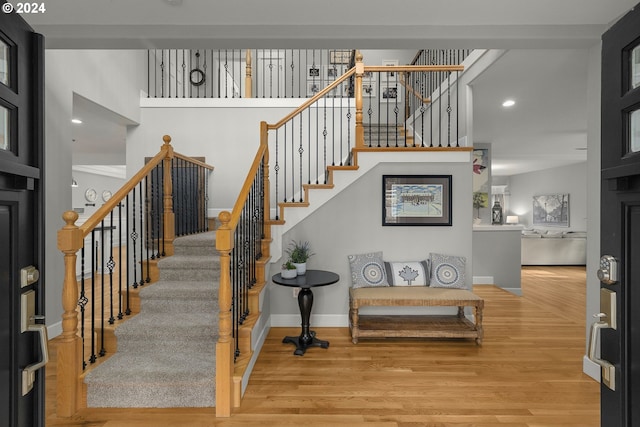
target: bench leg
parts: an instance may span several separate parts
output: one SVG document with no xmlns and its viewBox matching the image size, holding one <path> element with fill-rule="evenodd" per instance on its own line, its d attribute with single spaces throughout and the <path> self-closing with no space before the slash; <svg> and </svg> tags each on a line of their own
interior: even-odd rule
<svg viewBox="0 0 640 427">
<path fill-rule="evenodd" d="M 358 343 L 359 329 L 358 323 L 359 319 L 358 307 L 355 307 L 350 303 L 351 333 L 353 345 Z"/>
<path fill-rule="evenodd" d="M 483 305 L 479 305 L 475 307 L 475 324 L 478 335 L 476 339 L 476 344 L 478 345 L 482 345 L 483 335 L 483 328 L 482 324 L 483 318 Z"/>
</svg>

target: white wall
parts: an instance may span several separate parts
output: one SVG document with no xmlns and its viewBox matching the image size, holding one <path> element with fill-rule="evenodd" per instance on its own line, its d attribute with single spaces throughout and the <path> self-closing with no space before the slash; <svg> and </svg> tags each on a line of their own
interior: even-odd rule
<svg viewBox="0 0 640 427">
<path fill-rule="evenodd" d="M 260 141 L 260 122 L 277 123 L 307 99 L 196 99 L 188 100 L 146 99 L 142 101 L 141 126 L 129 129 L 127 140 L 127 173 L 130 177 L 142 166 L 144 157 L 157 154 L 162 144 L 162 136 L 168 134 L 173 139 L 171 143 L 175 151 L 188 156 L 204 156 L 207 163 L 215 167 L 209 181 L 209 215 L 217 215 L 220 210 L 230 210 L 234 204 L 256 154 Z M 275 137 L 270 133 L 270 178 L 273 187 L 275 180 L 274 164 L 276 159 Z M 305 130 L 304 159 L 307 159 L 307 131 Z M 322 126 L 317 131 L 322 144 Z M 351 143 L 353 147 L 355 132 L 351 130 Z M 327 128 L 331 129 L 332 119 L 329 115 Z M 296 152 L 294 170 L 298 167 L 298 156 Z M 296 142 L 300 138 L 296 127 Z M 284 169 L 282 159 L 280 177 Z M 351 124 L 353 129 L 356 122 L 352 119 Z M 284 152 L 280 145 L 279 156 Z M 331 147 L 327 153 L 331 159 Z M 276 194 L 271 191 L 272 200 Z M 285 139 L 281 135 L 280 144 Z M 307 177 L 306 169 L 302 176 Z"/>
<path fill-rule="evenodd" d="M 563 231 L 587 231 L 587 162 L 582 162 L 576 164 L 528 173 L 509 176 L 509 212 L 505 212 L 504 215 L 518 215 L 520 223 L 526 227 L 532 227 L 532 220 L 533 196 L 537 195 L 558 194 L 569 194 L 570 212 L 569 228 L 562 228 Z M 544 227 L 536 226 L 537 229 L 555 229 L 552 227 Z"/>
<path fill-rule="evenodd" d="M 46 282 L 46 313 L 51 337 L 61 333 L 60 322 L 63 311 L 61 301 L 64 272 L 63 256 L 57 248 L 57 232 L 64 224 L 61 218 L 62 213 L 72 209 L 72 148 L 71 144 L 72 136 L 71 123 L 74 92 L 79 94 L 133 121 L 139 121 L 139 96 L 145 71 L 143 51 L 109 51 L 45 50 L 46 67 L 45 80 L 45 175 L 46 184 L 45 207 L 48 213 L 45 224 L 45 264 L 44 275 Z"/>
<path fill-rule="evenodd" d="M 308 262 L 308 268 L 330 270 L 339 274 L 341 279 L 337 284 L 314 289 L 313 324 L 346 326 L 348 307 L 348 288 L 351 284 L 351 277 L 347 255 L 378 251 L 383 251 L 384 259 L 390 261 L 415 261 L 427 259 L 430 251 L 467 257 L 466 279 L 470 288 L 472 280 L 472 207 L 470 202 L 472 184 L 470 162 L 458 163 L 381 163 L 283 235 L 283 245 L 293 240 L 309 241 L 315 254 Z M 382 174 L 452 174 L 452 226 L 382 226 Z M 270 283 L 272 325 L 298 326 L 300 321 L 297 301 L 293 298 L 291 289 Z M 270 275 L 279 272 L 281 260 L 273 260 Z"/>
</svg>

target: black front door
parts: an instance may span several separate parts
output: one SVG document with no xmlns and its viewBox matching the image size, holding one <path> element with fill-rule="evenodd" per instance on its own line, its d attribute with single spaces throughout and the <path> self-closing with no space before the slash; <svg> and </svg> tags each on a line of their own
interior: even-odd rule
<svg viewBox="0 0 640 427">
<path fill-rule="evenodd" d="M 602 112 L 601 249 L 603 257 L 598 274 L 601 280 L 601 355 L 598 361 L 603 365 L 603 379 L 601 387 L 602 425 L 607 427 L 628 426 L 640 426 L 640 69 L 640 6 L 620 19 L 603 37 L 602 64 Z M 597 338 L 597 332 L 591 337 Z"/>
<path fill-rule="evenodd" d="M 46 334 L 38 316 L 44 314 L 44 282 L 37 272 L 43 269 L 43 190 L 42 186 L 43 142 L 43 38 L 37 34 L 16 13 L 4 13 L 0 14 L 0 427 L 44 426 L 44 370 L 34 370 L 45 358 L 43 351 Z M 31 388 L 31 380 L 35 380 Z"/>
</svg>

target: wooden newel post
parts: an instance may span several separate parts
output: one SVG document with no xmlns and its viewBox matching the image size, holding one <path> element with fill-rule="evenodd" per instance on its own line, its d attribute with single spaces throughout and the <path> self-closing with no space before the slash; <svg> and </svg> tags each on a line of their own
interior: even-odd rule
<svg viewBox="0 0 640 427">
<path fill-rule="evenodd" d="M 173 243 L 175 236 L 175 215 L 173 209 L 173 197 L 172 193 L 173 189 L 172 180 L 172 160 L 174 157 L 174 153 L 173 148 L 170 143 L 172 138 L 168 135 L 164 135 L 163 138 L 164 143 L 160 150 L 165 151 L 165 157 L 163 161 L 163 180 L 164 184 L 163 192 L 164 196 L 163 200 L 164 212 L 164 222 L 163 226 L 165 246 L 165 255 L 169 256 L 174 254 Z"/>
<path fill-rule="evenodd" d="M 364 71 L 363 54 L 358 50 L 356 54 L 356 62 L 355 66 L 356 70 L 355 79 L 355 100 L 356 110 L 355 114 L 356 126 L 356 147 L 360 148 L 364 146 L 364 137 L 363 114 L 363 93 L 362 82 Z"/>
<path fill-rule="evenodd" d="M 75 414 L 80 407 L 82 401 L 80 376 L 82 372 L 82 344 L 78 334 L 78 315 L 77 306 L 79 297 L 76 276 L 76 267 L 77 251 L 83 247 L 83 238 L 82 231 L 74 224 L 79 215 L 73 211 L 66 211 L 62 217 L 66 224 L 58 233 L 58 249 L 64 253 L 64 263 L 65 267 L 62 295 L 63 314 L 62 319 L 62 332 L 57 352 L 57 383 L 56 414 L 61 417 L 70 417 Z"/>
<path fill-rule="evenodd" d="M 246 59 L 245 92 L 245 98 L 252 98 L 252 64 L 251 49 L 246 49 Z"/>
<path fill-rule="evenodd" d="M 219 336 L 216 346 L 216 417 L 229 417 L 231 413 L 233 393 L 234 355 L 235 350 L 232 335 L 231 306 L 232 300 L 230 269 L 230 254 L 233 247 L 232 231 L 230 227 L 231 215 L 228 211 L 222 211 L 218 217 L 221 224 L 216 231 L 216 248 L 219 252 L 220 258 L 219 303 Z"/>
</svg>

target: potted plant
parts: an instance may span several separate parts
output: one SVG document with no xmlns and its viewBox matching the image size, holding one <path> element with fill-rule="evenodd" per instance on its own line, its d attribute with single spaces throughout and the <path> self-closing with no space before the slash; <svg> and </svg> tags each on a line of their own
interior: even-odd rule
<svg viewBox="0 0 640 427">
<path fill-rule="evenodd" d="M 474 219 L 474 224 L 478 224 L 481 222 L 480 213 L 480 208 L 486 206 L 483 194 L 479 192 L 474 192 L 473 195 L 473 206 L 476 210 L 476 215 Z"/>
<path fill-rule="evenodd" d="M 310 250 L 310 245 L 308 241 L 302 242 L 303 241 L 297 242 L 293 240 L 286 251 L 291 261 L 296 267 L 298 275 L 304 275 L 306 272 L 306 263 L 309 258 L 313 255 Z"/>
<path fill-rule="evenodd" d="M 281 273 L 281 277 L 284 279 L 288 279 L 295 278 L 297 275 L 297 271 L 296 266 L 290 261 L 292 260 L 287 260 L 286 262 L 282 264 Z"/>
</svg>

